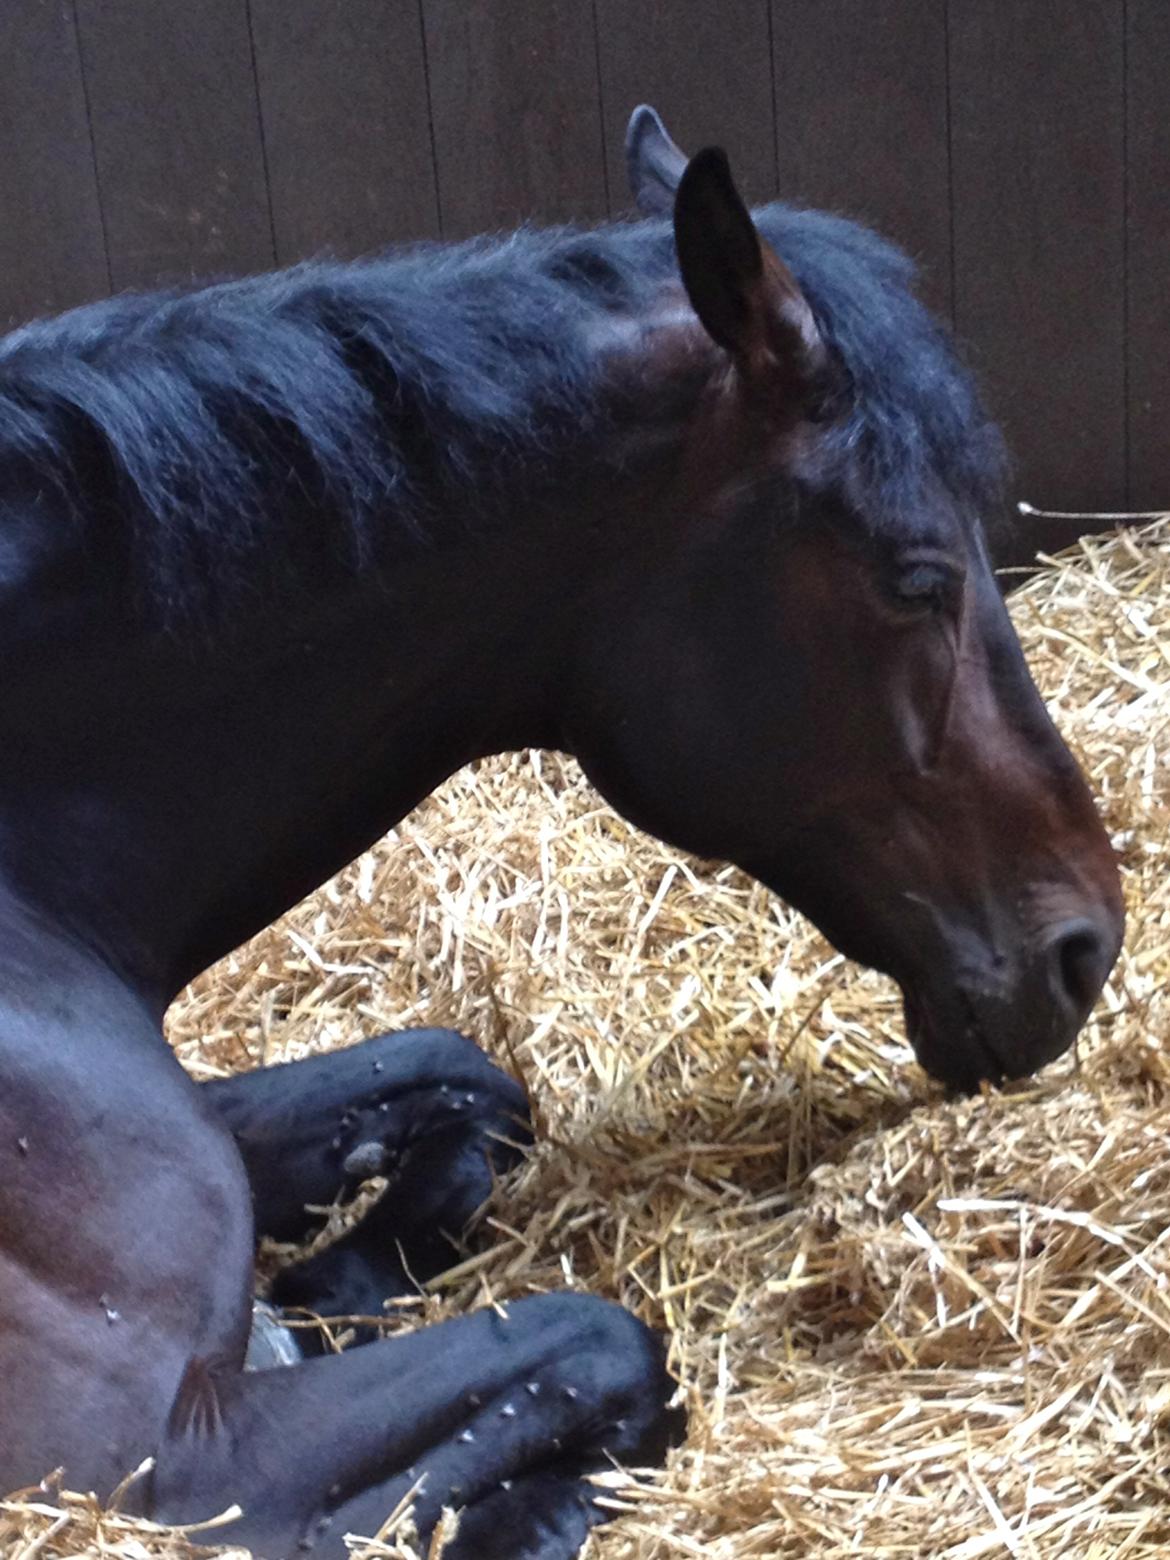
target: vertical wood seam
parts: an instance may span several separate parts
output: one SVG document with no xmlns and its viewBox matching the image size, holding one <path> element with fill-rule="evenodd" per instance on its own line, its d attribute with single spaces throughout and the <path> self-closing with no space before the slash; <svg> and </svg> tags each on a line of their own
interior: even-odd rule
<svg viewBox="0 0 1170 1560">
<path fill-rule="evenodd" d="M 90 150 L 105 272 L 106 295 L 111 295 L 114 291 L 112 265 L 100 168 L 97 153 L 89 85 L 82 34 L 78 12 L 78 0 L 70 0 L 70 5 Z"/>
<path fill-rule="evenodd" d="M 768 47 L 771 90 L 772 144 L 774 191 L 778 199 L 781 192 L 779 138 L 779 121 L 777 89 L 774 0 L 766 0 Z"/>
<path fill-rule="evenodd" d="M 244 12 L 246 22 L 257 126 L 272 258 L 273 266 L 280 266 L 283 262 L 283 258 L 278 244 L 265 124 L 257 55 L 252 7 L 252 0 L 244 0 Z"/>
<path fill-rule="evenodd" d="M 427 107 L 428 133 L 431 158 L 432 180 L 439 240 L 445 237 L 441 186 L 434 120 L 434 110 L 424 4 L 424 0 L 418 0 L 417 8 L 422 56 L 424 83 Z"/>
<path fill-rule="evenodd" d="M 774 18 L 771 0 L 764 0 L 769 71 L 771 123 L 772 176 L 771 185 L 774 198 L 778 198 L 780 191 L 779 159 L 778 148 L 778 124 L 776 98 L 775 49 L 774 40 Z"/>
<path fill-rule="evenodd" d="M 602 76 L 600 38 L 600 27 L 596 0 L 591 0 L 591 9 L 593 29 L 594 57 L 600 137 L 601 163 L 606 214 L 613 219 L 614 213 L 609 181 L 608 152 L 606 126 L 605 99 Z"/>
</svg>

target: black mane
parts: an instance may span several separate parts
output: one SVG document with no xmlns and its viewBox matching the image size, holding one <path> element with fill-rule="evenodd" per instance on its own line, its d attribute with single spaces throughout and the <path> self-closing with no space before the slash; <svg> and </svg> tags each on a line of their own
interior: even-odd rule
<svg viewBox="0 0 1170 1560">
<path fill-rule="evenodd" d="M 347 519 L 346 538 L 354 562 L 371 557 L 386 509 L 422 540 L 442 504 L 466 514 L 490 505 L 497 479 L 541 468 L 555 451 L 587 451 L 600 414 L 590 328 L 610 313 L 637 313 L 675 267 L 668 224 L 617 223 L 592 230 L 524 230 L 504 239 L 417 246 L 363 263 L 310 263 L 261 277 L 188 290 L 121 296 L 25 326 L 0 341 L 0 456 L 36 489 L 55 489 L 78 515 L 125 527 L 157 593 L 175 604 L 236 572 L 242 554 L 283 543 L 272 535 L 293 486 Z M 831 216 L 774 205 L 756 213 L 760 226 L 797 275 L 842 366 L 847 388 L 843 414 L 823 430 L 836 462 L 848 466 L 874 512 L 889 517 L 940 483 L 965 508 L 984 508 L 994 497 L 1002 470 L 998 439 L 946 337 L 912 296 L 913 267 L 898 250 L 865 229 Z"/>
</svg>

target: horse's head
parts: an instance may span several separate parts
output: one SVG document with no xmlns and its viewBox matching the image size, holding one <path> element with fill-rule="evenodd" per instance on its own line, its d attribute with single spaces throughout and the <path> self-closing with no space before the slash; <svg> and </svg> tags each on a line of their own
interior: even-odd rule
<svg viewBox="0 0 1170 1560">
<path fill-rule="evenodd" d="M 835 219 L 767 207 L 754 222 L 738 196 L 722 153 L 711 149 L 686 162 L 649 109 L 632 120 L 628 161 L 639 206 L 672 213 L 681 281 L 665 284 L 658 325 L 642 331 L 639 385 L 686 368 L 699 388 L 665 477 L 671 541 L 653 548 L 644 547 L 635 600 L 591 624 L 576 750 L 599 785 L 634 821 L 698 853 L 733 860 L 809 915 L 845 954 L 892 974 L 904 992 L 909 1034 L 926 1069 L 958 1088 L 1029 1072 L 1063 1052 L 1084 1022 L 1120 949 L 1123 915 L 1116 863 L 1083 777 L 1040 702 L 992 574 L 978 512 L 995 489 L 996 440 L 947 341 L 908 292 L 905 263 L 882 241 Z"/>
</svg>

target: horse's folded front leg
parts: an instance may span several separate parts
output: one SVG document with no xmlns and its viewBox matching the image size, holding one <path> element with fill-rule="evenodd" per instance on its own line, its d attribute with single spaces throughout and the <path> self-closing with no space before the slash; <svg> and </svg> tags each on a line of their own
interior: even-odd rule
<svg viewBox="0 0 1170 1560">
<path fill-rule="evenodd" d="M 526 1097 L 522 1088 L 492 1063 L 472 1040 L 448 1029 L 417 1029 L 383 1034 L 338 1051 L 263 1068 L 201 1085 L 202 1098 L 237 1141 L 250 1179 L 258 1233 L 280 1240 L 302 1240 L 316 1221 L 307 1208 L 331 1204 L 340 1193 L 351 1192 L 369 1175 L 392 1172 L 403 1152 L 434 1130 L 474 1117 L 493 1126 L 493 1156 L 502 1164 L 516 1159 L 507 1144 L 528 1142 Z"/>
<path fill-rule="evenodd" d="M 427 1127 L 403 1150 L 399 1168 L 385 1192 L 353 1228 L 321 1252 L 283 1269 L 274 1280 L 272 1298 L 279 1307 L 302 1309 L 325 1318 L 381 1317 L 388 1298 L 414 1293 L 459 1259 L 458 1238 L 490 1195 L 492 1178 L 491 1133 L 499 1125 L 470 1113 L 466 1119 Z M 318 1347 L 319 1334 L 305 1331 L 297 1336 L 308 1351 Z M 355 1341 L 368 1342 L 378 1332 L 357 1324 Z"/>
<path fill-rule="evenodd" d="M 494 1175 L 514 1163 L 528 1135 L 525 1093 L 467 1038 L 447 1030 L 415 1030 L 380 1036 L 342 1051 L 261 1070 L 204 1086 L 204 1096 L 238 1141 L 252 1185 L 259 1233 L 300 1240 L 314 1223 L 305 1206 L 328 1204 L 372 1175 L 386 1175 L 391 1183 L 380 1201 L 348 1235 L 319 1255 L 285 1270 L 275 1284 L 274 1300 L 330 1317 L 380 1315 L 386 1298 L 414 1291 L 455 1259 L 454 1241 L 490 1195 Z"/>
<path fill-rule="evenodd" d="M 587 1296 L 551 1295 L 512 1304 L 348 1353 L 281 1370 L 215 1380 L 213 1371 L 182 1394 L 154 1478 L 154 1515 L 181 1522 L 207 1516 L 231 1499 L 245 1514 L 216 1537 L 249 1545 L 270 1560 L 312 1549 L 321 1556 L 345 1555 L 344 1533 L 373 1534 L 401 1499 L 414 1490 L 415 1517 L 424 1543 L 446 1505 L 465 1510 L 451 1560 L 569 1560 L 602 1514 L 582 1476 L 612 1465 L 657 1463 L 680 1428 L 679 1416 L 666 1406 L 671 1389 L 658 1339 L 622 1309 Z"/>
</svg>

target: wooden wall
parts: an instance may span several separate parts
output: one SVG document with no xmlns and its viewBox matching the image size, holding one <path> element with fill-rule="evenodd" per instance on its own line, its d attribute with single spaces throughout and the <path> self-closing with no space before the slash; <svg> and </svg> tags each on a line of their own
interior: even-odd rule
<svg viewBox="0 0 1170 1560">
<path fill-rule="evenodd" d="M 0 4 L 0 323 L 160 279 L 255 270 L 325 250 L 354 255 L 414 235 L 457 237 L 529 218 L 594 220 L 627 208 L 621 137 L 632 105 L 654 101 L 684 146 L 724 143 L 751 198 L 782 195 L 868 219 L 920 258 L 927 297 L 955 323 L 1008 430 L 1018 463 L 1017 492 L 1039 506 L 1085 509 L 1170 505 L 1170 4 L 1165 0 L 3 0 Z"/>
</svg>

